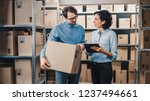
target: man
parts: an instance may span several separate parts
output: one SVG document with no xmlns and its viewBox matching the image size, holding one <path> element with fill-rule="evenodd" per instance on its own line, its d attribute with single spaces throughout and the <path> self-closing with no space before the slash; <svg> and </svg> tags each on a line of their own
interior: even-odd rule
<svg viewBox="0 0 150 101">
<path fill-rule="evenodd" d="M 80 47 L 81 52 L 83 49 L 83 44 L 85 40 L 84 41 L 85 35 L 84 28 L 80 25 L 79 25 L 76 23 L 78 15 L 77 17 L 77 11 L 74 7 L 70 6 L 66 7 L 64 7 L 62 11 L 62 13 L 66 21 L 63 22 L 55 26 L 50 33 L 48 39 L 48 41 L 54 41 L 66 43 L 73 44 L 78 44 Z M 78 84 L 79 82 L 80 74 L 80 70 L 79 73 L 75 74 L 70 74 L 58 71 L 55 72 L 56 84 Z M 46 68 L 47 70 L 50 66 L 50 65 L 45 58 L 45 54 L 47 43 L 41 51 L 41 56 L 40 54 L 41 62 L 41 68 L 44 69 Z"/>
</svg>

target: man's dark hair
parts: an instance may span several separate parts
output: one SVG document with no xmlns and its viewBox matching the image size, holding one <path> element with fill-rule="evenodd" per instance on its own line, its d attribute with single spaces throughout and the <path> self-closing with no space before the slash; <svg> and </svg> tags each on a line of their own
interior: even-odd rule
<svg viewBox="0 0 150 101">
<path fill-rule="evenodd" d="M 96 11 L 94 14 L 94 15 L 97 14 L 99 15 L 101 20 L 106 22 L 105 23 L 103 26 L 104 30 L 105 29 L 109 28 L 112 24 L 112 15 L 108 12 L 110 11 L 104 10 L 100 10 L 102 11 Z"/>
<path fill-rule="evenodd" d="M 63 16 L 66 18 L 67 18 L 67 16 L 68 12 L 69 12 L 73 13 L 77 15 L 77 11 L 76 8 L 75 8 L 71 6 L 66 6 L 68 7 L 64 7 L 62 11 Z"/>
</svg>

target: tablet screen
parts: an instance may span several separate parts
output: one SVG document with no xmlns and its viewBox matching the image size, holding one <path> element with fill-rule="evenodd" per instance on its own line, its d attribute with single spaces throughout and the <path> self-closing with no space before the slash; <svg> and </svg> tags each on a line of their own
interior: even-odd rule
<svg viewBox="0 0 150 101">
<path fill-rule="evenodd" d="M 96 46 L 96 47 L 100 47 L 99 44 L 95 44 L 87 43 L 89 44 L 84 44 L 85 48 L 88 53 L 91 53 L 98 52 L 92 49 L 91 48 L 91 47 Z"/>
</svg>

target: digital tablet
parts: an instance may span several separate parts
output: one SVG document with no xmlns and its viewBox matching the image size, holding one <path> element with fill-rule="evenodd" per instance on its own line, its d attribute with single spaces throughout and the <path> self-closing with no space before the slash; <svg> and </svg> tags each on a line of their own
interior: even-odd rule
<svg viewBox="0 0 150 101">
<path fill-rule="evenodd" d="M 95 53 L 98 52 L 92 49 L 91 48 L 91 47 L 96 46 L 96 47 L 100 47 L 99 44 L 86 43 L 85 45 L 84 43 L 84 46 L 87 52 L 90 53 Z"/>
</svg>

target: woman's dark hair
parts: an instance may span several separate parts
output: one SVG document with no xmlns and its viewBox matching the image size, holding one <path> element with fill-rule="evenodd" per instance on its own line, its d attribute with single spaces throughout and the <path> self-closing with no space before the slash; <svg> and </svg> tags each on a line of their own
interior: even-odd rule
<svg viewBox="0 0 150 101">
<path fill-rule="evenodd" d="M 98 14 L 100 18 L 100 20 L 105 21 L 105 25 L 104 23 L 103 27 L 105 29 L 109 28 L 112 24 L 112 15 L 108 12 L 110 11 L 104 10 L 100 10 L 102 11 L 97 11 L 93 14 L 96 15 L 94 14 Z"/>
<path fill-rule="evenodd" d="M 62 11 L 63 16 L 66 18 L 67 18 L 67 16 L 68 12 L 69 12 L 73 13 L 77 15 L 77 11 L 76 8 L 75 8 L 71 6 L 66 6 L 68 7 L 64 7 Z"/>
</svg>

